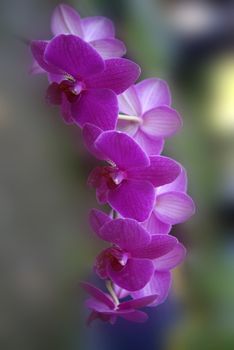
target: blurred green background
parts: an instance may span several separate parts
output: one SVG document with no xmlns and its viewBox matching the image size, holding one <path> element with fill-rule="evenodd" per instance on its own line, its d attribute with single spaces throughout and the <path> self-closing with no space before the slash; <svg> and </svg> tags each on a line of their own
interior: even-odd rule
<svg viewBox="0 0 234 350">
<path fill-rule="evenodd" d="M 176 227 L 173 232 L 188 248 L 187 261 L 174 272 L 174 283 L 169 300 L 166 304 L 151 310 L 149 322 L 143 326 L 134 326 L 125 322 L 116 327 L 97 325 L 88 330 L 84 323 L 86 312 L 82 305 L 84 296 L 77 287 L 79 279 L 93 279 L 91 268 L 94 257 L 100 249 L 101 245 L 90 232 L 87 221 L 88 210 L 96 205 L 94 192 L 86 187 L 86 178 L 96 162 L 85 152 L 78 129 L 64 125 L 57 110 L 44 103 L 45 77 L 30 77 L 28 73 L 31 58 L 27 47 L 19 38 L 50 38 L 50 16 L 58 1 L 38 0 L 1 0 L 0 5 L 0 182 L 0 262 L 1 276 L 0 299 L 0 348 L 4 350 L 71 349 L 94 350 L 131 349 L 158 350 L 230 350 L 234 349 L 234 26 L 234 1 L 104 0 L 88 0 L 66 1 L 77 9 L 82 16 L 101 15 L 110 17 L 115 23 L 118 37 L 125 41 L 128 51 L 127 56 L 142 66 L 142 79 L 155 76 L 168 80 L 173 96 L 173 105 L 183 115 L 184 127 L 180 134 L 167 141 L 164 154 L 174 157 L 187 168 L 189 179 L 189 192 L 197 204 L 197 212 L 190 222 Z"/>
</svg>

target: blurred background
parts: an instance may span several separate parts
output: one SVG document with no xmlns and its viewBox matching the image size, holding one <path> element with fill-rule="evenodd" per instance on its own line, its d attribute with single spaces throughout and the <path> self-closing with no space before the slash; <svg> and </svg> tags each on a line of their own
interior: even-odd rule
<svg viewBox="0 0 234 350">
<path fill-rule="evenodd" d="M 83 279 L 93 280 L 91 268 L 94 257 L 102 245 L 92 234 L 87 223 L 88 210 L 96 205 L 94 192 L 85 187 L 87 177 L 95 162 L 83 148 L 79 131 L 75 128 L 64 125 L 57 110 L 45 104 L 44 97 L 46 78 L 41 76 L 30 77 L 28 73 L 31 59 L 28 48 L 19 38 L 50 38 L 50 17 L 53 9 L 60 2 L 49 0 L 0 0 L 0 215 L 0 349 L 5 350 L 35 350 L 39 349 L 62 350 L 142 350 L 230 350 L 234 349 L 234 2 L 226 0 L 215 1 L 139 0 L 76 0 L 67 2 L 78 10 L 82 16 L 101 15 L 110 17 L 115 23 L 118 37 L 126 42 L 128 50 L 127 56 L 142 65 L 142 78 L 156 76 L 169 81 L 173 96 L 173 105 L 183 115 L 184 127 L 181 133 L 167 142 L 164 154 L 174 157 L 187 168 L 189 179 L 189 192 L 195 200 L 197 207 L 197 214 L 189 223 L 175 227 L 173 233 L 189 248 L 186 262 L 174 271 L 174 283 L 168 302 L 150 311 L 150 320 L 145 325 L 137 325 L 119 321 L 115 327 L 98 323 L 87 329 L 84 323 L 86 315 L 83 305 L 84 294 L 78 289 L 78 280 Z"/>
</svg>

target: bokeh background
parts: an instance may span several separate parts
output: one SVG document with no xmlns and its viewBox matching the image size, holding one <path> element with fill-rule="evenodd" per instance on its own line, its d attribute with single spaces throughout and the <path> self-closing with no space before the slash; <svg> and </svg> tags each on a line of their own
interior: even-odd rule
<svg viewBox="0 0 234 350">
<path fill-rule="evenodd" d="M 84 296 L 77 285 L 80 279 L 94 280 L 91 270 L 92 260 L 102 245 L 92 234 L 87 223 L 88 209 L 96 205 L 94 192 L 86 188 L 86 179 L 95 162 L 83 148 L 79 130 L 64 125 L 57 110 L 45 104 L 44 95 L 46 80 L 43 76 L 31 77 L 28 73 L 31 59 L 28 48 L 23 39 L 50 38 L 50 18 L 53 8 L 60 2 L 49 0 L 0 0 L 0 269 L 1 273 L 0 294 L 0 349 L 5 350 L 71 350 L 194 350 L 234 350 L 234 1 L 120 0 L 75 0 L 66 2 L 76 7 L 82 16 L 105 15 L 114 20 L 119 38 L 125 41 L 128 48 L 127 56 L 140 64 L 142 68 L 142 78 L 155 76 L 168 80 L 173 94 L 173 104 L 183 116 L 184 127 L 181 133 L 168 141 L 164 154 L 174 157 L 187 168 L 189 179 L 189 192 L 195 200 L 198 212 L 189 223 L 175 227 L 173 233 L 189 248 L 186 262 L 174 271 L 174 284 L 168 302 L 150 311 L 150 320 L 145 325 L 134 325 L 120 320 L 115 327 L 98 323 L 87 329 L 84 323 L 86 311 L 83 307 Z"/>
</svg>

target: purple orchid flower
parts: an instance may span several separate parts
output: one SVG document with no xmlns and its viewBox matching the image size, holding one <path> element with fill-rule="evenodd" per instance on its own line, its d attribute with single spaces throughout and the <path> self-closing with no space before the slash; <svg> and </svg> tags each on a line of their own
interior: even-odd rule
<svg viewBox="0 0 234 350">
<path fill-rule="evenodd" d="M 90 221 L 91 225 L 98 237 L 105 241 L 112 243 L 111 247 L 104 250 L 96 259 L 95 270 L 101 279 L 109 279 L 118 286 L 129 291 L 136 291 L 142 289 L 152 278 L 154 271 L 154 266 L 153 261 L 169 253 L 177 245 L 177 238 L 167 235 L 151 235 L 136 221 L 132 219 L 118 219 L 112 220 L 105 214 L 97 210 L 92 210 L 90 216 Z"/>
<path fill-rule="evenodd" d="M 115 29 L 111 20 L 101 16 L 89 17 L 81 19 L 80 15 L 76 10 L 69 6 L 64 4 L 60 4 L 54 10 L 51 21 L 51 26 L 52 34 L 55 36 L 62 34 L 72 34 L 79 37 L 88 43 L 105 59 L 109 58 L 122 57 L 126 52 L 126 48 L 123 42 L 115 38 Z M 30 73 L 33 74 L 45 73 L 46 71 L 35 61 L 34 61 L 31 68 Z"/>
<path fill-rule="evenodd" d="M 47 92 L 47 97 L 50 103 L 61 106 L 61 110 L 65 121 L 69 123 L 75 122 L 81 127 L 86 123 L 90 123 L 96 125 L 104 130 L 115 129 L 118 112 L 118 102 L 116 96 L 127 89 L 138 77 L 140 73 L 140 69 L 138 65 L 128 60 L 120 58 L 104 60 L 91 46 L 78 37 L 73 35 L 59 35 L 53 39 L 48 43 L 44 41 L 33 41 L 31 45 L 32 52 L 34 57 L 40 66 L 49 73 L 49 78 L 51 82 Z"/>
<path fill-rule="evenodd" d="M 115 323 L 118 317 L 120 317 L 129 321 L 140 323 L 145 322 L 148 318 L 147 313 L 137 310 L 140 308 L 146 307 L 157 299 L 157 295 L 152 295 L 138 299 L 121 302 L 110 297 L 110 295 L 104 292 L 90 284 L 86 283 L 82 283 L 81 285 L 86 292 L 91 295 L 91 298 L 86 301 L 86 306 L 92 311 L 87 321 L 88 325 L 94 320 L 99 319 L 105 322 Z"/>
<path fill-rule="evenodd" d="M 135 292 L 131 292 L 131 293 L 127 290 L 122 288 L 115 284 L 113 287 L 116 295 L 119 299 L 124 298 L 130 295 L 133 298 L 140 298 L 156 294 L 158 295 L 157 299 L 148 306 L 153 307 L 160 305 L 167 299 L 169 292 L 171 288 L 172 281 L 172 277 L 171 270 L 181 264 L 185 258 L 186 254 L 186 249 L 181 243 L 177 242 L 175 246 L 170 252 L 166 254 L 161 257 L 157 258 L 153 261 L 154 267 L 154 272 L 152 277 L 150 281 L 146 284 L 144 288 Z"/>
<path fill-rule="evenodd" d="M 115 131 L 107 131 L 100 134 L 94 143 L 94 147 L 100 158 L 108 162 L 108 166 L 99 167 L 95 168 L 91 173 L 88 180 L 89 185 L 96 189 L 98 201 L 102 204 L 107 203 L 122 216 L 134 219 L 141 222 L 146 220 L 152 211 L 155 200 L 155 187 L 172 182 L 178 175 L 180 171 L 180 165 L 168 157 L 154 156 L 148 157 L 138 144 L 130 137 L 123 133 Z"/>
<path fill-rule="evenodd" d="M 186 172 L 182 167 L 180 174 L 172 183 L 156 188 L 156 198 L 154 208 L 149 218 L 143 225 L 148 231 L 153 233 L 157 232 L 161 234 L 165 234 L 170 232 L 172 225 L 182 223 L 189 219 L 193 215 L 195 211 L 195 206 L 193 201 L 191 197 L 185 193 L 187 189 L 187 177 Z"/>
<path fill-rule="evenodd" d="M 175 110 L 171 108 L 171 95 L 167 83 L 162 80 L 155 78 L 150 78 L 132 86 L 118 97 L 120 112 L 125 113 L 119 115 L 118 128 L 132 136 L 149 155 L 156 155 L 161 153 L 164 143 L 164 139 L 176 133 L 182 127 L 182 121 L 179 115 Z"/>
<path fill-rule="evenodd" d="M 78 36 L 85 41 L 91 45 L 104 59 L 108 58 L 121 57 L 126 53 L 126 48 L 123 42 L 115 38 L 115 29 L 112 21 L 104 17 L 98 16 L 93 17 L 89 17 L 81 19 L 79 13 L 71 7 L 65 4 L 61 4 L 55 8 L 52 16 L 51 27 L 53 35 L 56 36 L 62 34 L 72 34 Z"/>
</svg>

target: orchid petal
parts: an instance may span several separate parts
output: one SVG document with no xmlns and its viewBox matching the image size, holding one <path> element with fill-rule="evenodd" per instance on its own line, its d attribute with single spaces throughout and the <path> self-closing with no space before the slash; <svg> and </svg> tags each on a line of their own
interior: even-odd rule
<svg viewBox="0 0 234 350">
<path fill-rule="evenodd" d="M 135 250 L 140 249 L 139 250 L 150 243 L 151 237 L 145 229 L 136 221 L 132 219 L 116 219 L 114 220 L 108 221 L 100 228 L 99 232 L 99 236 L 104 240 L 115 244 L 127 252 L 131 252 Z M 97 212 L 96 215 L 97 216 Z"/>
<path fill-rule="evenodd" d="M 143 224 L 143 226 L 149 233 L 154 234 L 167 234 L 169 233 L 171 229 L 171 225 L 164 223 L 156 217 L 155 211 L 153 211 L 150 216 Z"/>
<path fill-rule="evenodd" d="M 131 116 L 140 116 L 141 114 L 141 108 L 140 101 L 137 94 L 136 89 L 134 85 L 132 85 L 124 92 L 118 96 L 118 99 L 120 112 L 124 113 Z"/>
<path fill-rule="evenodd" d="M 81 287 L 89 294 L 95 299 L 100 302 L 104 304 L 110 308 L 113 309 L 115 308 L 115 305 L 110 298 L 109 295 L 103 292 L 99 289 L 90 284 L 85 282 L 81 282 Z"/>
<path fill-rule="evenodd" d="M 98 53 L 105 59 L 107 59 L 117 57 L 121 57 L 126 54 L 126 48 L 123 42 L 117 39 L 112 38 L 109 38 L 105 39 L 101 39 L 90 41 L 89 44 L 94 48 L 95 48 Z"/>
<path fill-rule="evenodd" d="M 185 258 L 186 254 L 186 250 L 184 246 L 180 243 L 177 243 L 177 244 L 170 252 L 165 255 L 158 258 L 153 262 L 154 264 L 155 269 L 158 271 L 163 271 L 170 270 L 174 268 L 182 262 Z"/>
<path fill-rule="evenodd" d="M 104 224 L 110 221 L 111 221 L 111 219 L 108 215 L 101 211 L 96 209 L 92 209 L 90 212 L 89 219 L 90 224 L 93 230 L 96 234 L 98 234 L 100 229 L 101 229 Z M 102 239 L 104 238 L 102 237 L 101 237 Z"/>
<path fill-rule="evenodd" d="M 115 128 L 117 120 L 118 112 L 118 104 L 116 96 L 111 90 L 107 89 L 94 89 L 81 92 L 80 96 L 77 101 L 73 103 L 71 107 L 74 120 L 81 128 L 87 123 L 92 124 L 98 127 L 103 130 L 110 130 Z"/>
<path fill-rule="evenodd" d="M 89 88 L 108 88 L 112 90 L 117 94 L 119 94 L 126 90 L 126 89 L 136 81 L 140 74 L 140 67 L 135 63 L 129 60 L 122 58 L 115 58 L 111 59 L 105 60 L 105 69 L 95 75 L 91 76 L 85 80 L 86 86 Z"/>
<path fill-rule="evenodd" d="M 168 224 L 174 225 L 175 224 L 181 223 L 185 221 L 194 214 L 195 210 L 195 206 L 193 201 L 191 197 L 184 193 L 175 191 L 173 192 L 169 192 L 161 194 L 156 197 L 156 202 L 155 211 L 158 218 L 162 221 Z"/>
<path fill-rule="evenodd" d="M 86 123 L 83 128 L 82 130 L 82 134 L 84 142 L 84 144 L 91 154 L 95 156 L 98 159 L 104 159 L 104 155 L 96 149 L 94 145 L 96 140 L 101 133 L 102 133 L 102 129 L 92 124 Z"/>
<path fill-rule="evenodd" d="M 108 274 L 112 281 L 121 287 L 129 291 L 135 291 L 140 289 L 144 287 L 149 281 L 154 273 L 154 269 L 152 261 L 144 259 L 129 259 L 126 265 L 119 271 L 113 269 L 111 265 L 108 265 Z"/>
<path fill-rule="evenodd" d="M 138 247 L 131 251 L 131 254 L 133 257 L 145 259 L 156 259 L 168 253 L 176 246 L 178 241 L 175 237 L 167 235 L 163 235 L 155 234 L 151 236 L 151 242 L 146 246 Z"/>
<path fill-rule="evenodd" d="M 100 16 L 94 16 L 92 17 L 87 17 L 82 19 L 81 21 L 84 34 L 84 39 L 89 42 L 95 40 L 110 38 L 113 38 L 115 35 L 115 30 L 112 21 L 107 18 Z"/>
<path fill-rule="evenodd" d="M 138 298 L 152 295 L 153 294 L 157 294 L 158 298 L 148 306 L 155 306 L 160 304 L 163 303 L 168 296 L 170 290 L 171 284 L 171 274 L 169 271 L 165 271 L 161 272 L 155 271 L 154 275 L 150 281 L 142 290 L 132 293 L 131 294 L 133 298 Z"/>
<path fill-rule="evenodd" d="M 161 153 L 163 149 L 164 145 L 164 141 L 163 138 L 159 139 L 156 139 L 148 135 L 139 128 L 137 132 L 135 133 L 133 137 L 134 139 L 142 148 L 148 155 L 157 155 Z"/>
<path fill-rule="evenodd" d="M 78 37 L 73 35 L 61 35 L 57 36 L 49 42 L 45 50 L 45 59 L 49 64 L 54 66 L 58 69 L 65 74 L 70 74 L 73 78 L 77 78 L 79 79 L 88 77 L 98 73 L 104 70 L 104 62 L 100 55 L 88 44 Z"/>
<path fill-rule="evenodd" d="M 150 110 L 144 113 L 142 117 L 143 121 L 142 125 L 140 127 L 143 132 L 152 137 L 157 138 L 163 138 L 171 136 L 177 132 L 182 126 L 182 121 L 178 113 L 173 109 L 169 107 L 165 106 L 160 106 L 162 107 L 157 107 Z"/>
<path fill-rule="evenodd" d="M 81 19 L 78 12 L 68 5 L 62 4 L 56 7 L 53 13 L 51 23 L 51 27 L 52 33 L 56 36 L 62 34 L 73 34 L 78 36 L 82 38 L 83 36 L 83 32 L 81 23 Z"/>
<path fill-rule="evenodd" d="M 149 159 L 142 149 L 140 147 L 132 138 L 125 134 L 120 132 L 114 131 L 106 131 L 101 134 L 98 138 L 95 143 L 95 147 L 101 152 L 106 155 L 106 160 L 109 160 L 115 163 L 121 170 L 139 167 L 147 167 L 149 164 Z"/>
<path fill-rule="evenodd" d="M 179 174 L 181 169 L 178 163 L 170 158 L 162 156 L 150 156 L 150 166 L 144 169 L 143 168 L 135 170 L 135 169 L 129 171 L 129 176 L 134 179 L 148 181 L 152 183 L 156 187 L 161 186 L 174 181 Z"/>
<path fill-rule="evenodd" d="M 155 193 L 153 185 L 148 182 L 144 181 L 123 181 L 117 188 L 109 192 L 108 197 L 108 202 L 112 208 L 117 211 L 124 217 L 132 218 L 140 222 L 145 221 L 149 216 L 152 210 L 154 204 L 155 198 Z"/>
</svg>

